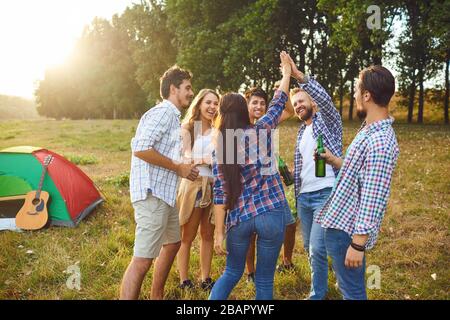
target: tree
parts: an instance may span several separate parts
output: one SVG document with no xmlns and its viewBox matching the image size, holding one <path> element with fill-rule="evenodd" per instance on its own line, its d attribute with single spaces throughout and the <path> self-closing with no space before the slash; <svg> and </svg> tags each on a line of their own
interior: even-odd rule
<svg viewBox="0 0 450 320">
<path fill-rule="evenodd" d="M 392 35 L 392 24 L 393 18 L 398 14 L 396 1 L 378 1 L 378 8 L 380 8 L 380 28 L 368 25 L 368 19 L 370 16 L 367 12 L 372 7 L 373 1 L 367 0 L 362 1 L 358 0 L 319 0 L 318 5 L 320 9 L 338 17 L 336 21 L 332 23 L 333 31 L 331 41 L 347 53 L 350 54 L 355 51 L 361 51 L 367 56 L 370 63 L 382 65 L 382 58 L 385 50 L 383 46 Z"/>
<path fill-rule="evenodd" d="M 194 76 L 193 83 L 196 88 L 219 88 L 223 90 L 236 90 L 240 84 L 243 77 L 242 68 L 239 74 L 227 73 L 225 62 L 230 52 L 234 49 L 230 44 L 232 36 L 224 26 L 234 14 L 239 14 L 250 1 L 231 0 L 227 1 L 187 0 L 167 0 L 165 10 L 168 16 L 168 26 L 175 36 L 173 41 L 178 50 L 177 63 L 191 70 Z M 233 30 L 232 33 L 236 33 L 240 30 Z"/>
<path fill-rule="evenodd" d="M 284 49 L 288 50 L 290 48 L 283 48 L 282 42 L 283 42 L 282 26 L 275 25 L 270 21 L 275 21 L 278 11 L 278 1 L 274 0 L 266 1 L 259 0 L 249 5 L 236 14 L 226 23 L 221 26 L 222 32 L 232 35 L 229 45 L 228 55 L 224 60 L 223 66 L 225 75 L 231 80 L 230 83 L 237 88 L 243 83 L 247 86 L 260 86 L 267 91 L 272 90 L 273 83 L 280 78 L 279 65 L 279 52 Z"/>
<path fill-rule="evenodd" d="M 350 89 L 349 100 L 350 102 L 348 119 L 353 120 L 354 101 L 353 100 L 355 80 L 360 70 L 371 64 L 382 64 L 382 57 L 386 53 L 383 45 L 391 36 L 391 30 L 392 20 L 396 13 L 393 4 L 385 5 L 383 1 L 380 5 L 383 9 L 380 24 L 380 29 L 370 29 L 367 24 L 368 15 L 367 10 L 372 3 L 369 1 L 344 1 L 318 0 L 318 8 L 327 14 L 327 21 L 326 25 L 330 28 L 329 35 L 329 40 L 332 46 L 337 49 L 336 56 L 340 72 L 339 79 L 339 91 L 340 101 L 342 101 L 343 89 L 347 81 L 350 81 Z"/>
<path fill-rule="evenodd" d="M 175 35 L 168 27 L 168 16 L 164 6 L 159 1 L 152 0 L 148 1 L 144 1 L 127 8 L 123 14 L 116 21 L 117 28 L 128 35 L 127 45 L 136 69 L 133 73 L 137 82 L 147 96 L 147 101 L 153 105 L 156 101 L 160 99 L 159 85 L 159 78 L 166 70 L 176 62 L 177 49 L 173 40 Z"/>
<path fill-rule="evenodd" d="M 408 123 L 412 123 L 413 119 L 414 105 L 417 88 L 417 72 L 416 53 L 415 46 L 412 39 L 405 39 L 397 45 L 398 49 L 397 62 L 396 67 L 398 71 L 398 91 L 402 97 L 407 98 L 399 103 L 406 105 L 408 110 L 407 117 Z"/>
<path fill-rule="evenodd" d="M 40 82 L 36 94 L 39 113 L 46 116 L 58 118 L 84 119 L 91 118 L 122 118 L 133 117 L 145 110 L 145 96 L 135 79 L 136 67 L 132 59 L 128 46 L 128 35 L 115 27 L 118 17 L 114 17 L 112 23 L 107 20 L 95 18 L 91 24 L 86 27 L 71 56 L 61 67 L 47 70 L 44 80 Z"/>
<path fill-rule="evenodd" d="M 436 45 L 434 49 L 434 57 L 439 64 L 444 65 L 445 79 L 444 88 L 445 92 L 444 101 L 444 120 L 445 124 L 449 124 L 449 75 L 450 53 L 450 33 L 448 23 L 450 20 L 450 2 L 448 1 L 436 0 L 431 3 L 430 22 L 429 27 L 436 40 Z"/>
<path fill-rule="evenodd" d="M 425 98 L 425 93 L 424 82 L 436 76 L 438 65 L 434 55 L 436 43 L 435 36 L 430 28 L 431 14 L 433 6 L 431 1 L 408 1 L 403 2 L 403 8 L 405 13 L 406 27 L 402 35 L 402 40 L 397 47 L 400 53 L 397 62 L 398 69 L 400 73 L 400 91 L 403 96 L 408 96 L 408 123 L 412 122 L 414 102 L 418 86 L 418 108 L 417 123 L 423 123 L 423 118 Z"/>
</svg>

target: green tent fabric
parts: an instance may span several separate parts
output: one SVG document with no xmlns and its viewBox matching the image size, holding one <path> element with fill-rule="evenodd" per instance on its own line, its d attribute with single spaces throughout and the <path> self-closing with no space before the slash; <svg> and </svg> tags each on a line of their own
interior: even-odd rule
<svg viewBox="0 0 450 320">
<path fill-rule="evenodd" d="M 6 197 L 26 194 L 32 190 L 31 186 L 27 182 L 22 179 L 18 177 L 12 176 L 4 176 L 0 175 L 0 198 L 2 197 Z"/>
</svg>

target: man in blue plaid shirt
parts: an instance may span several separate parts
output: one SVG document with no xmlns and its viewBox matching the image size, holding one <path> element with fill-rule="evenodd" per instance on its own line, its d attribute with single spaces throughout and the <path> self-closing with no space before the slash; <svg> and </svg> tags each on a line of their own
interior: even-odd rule
<svg viewBox="0 0 450 320">
<path fill-rule="evenodd" d="M 399 153 L 398 143 L 392 126 L 393 120 L 389 115 L 388 105 L 395 90 L 395 81 L 390 71 L 381 66 L 372 66 L 361 71 L 354 96 L 356 102 L 358 116 L 365 120 L 353 141 L 348 148 L 344 160 L 327 150 L 321 156 L 326 159 L 327 163 L 340 170 L 330 197 L 323 208 L 316 217 L 316 222 L 321 224 L 325 231 L 325 241 L 327 253 L 331 257 L 339 288 L 345 299 L 367 299 L 365 284 L 365 250 L 373 247 L 377 239 L 383 217 L 385 213 L 390 191 L 392 176 Z"/>
<path fill-rule="evenodd" d="M 342 120 L 331 98 L 323 87 L 312 77 L 308 77 L 299 71 L 291 58 L 292 76 L 297 79 L 299 86 L 291 92 L 291 100 L 296 114 L 302 122 L 298 132 L 294 161 L 295 196 L 297 201 L 297 210 L 300 221 L 304 247 L 310 259 L 311 275 L 311 287 L 309 299 L 314 300 L 324 299 L 327 292 L 328 276 L 328 263 L 324 237 L 324 229 L 318 224 L 313 222 L 313 218 L 320 210 L 330 195 L 338 170 L 327 164 L 325 177 L 315 177 L 315 170 L 314 152 L 318 135 L 322 136 L 325 146 L 337 155 L 342 155 Z"/>
</svg>

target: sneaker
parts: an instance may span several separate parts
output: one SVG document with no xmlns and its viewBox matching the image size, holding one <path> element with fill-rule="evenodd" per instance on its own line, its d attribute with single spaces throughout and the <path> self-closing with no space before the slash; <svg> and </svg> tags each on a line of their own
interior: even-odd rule
<svg viewBox="0 0 450 320">
<path fill-rule="evenodd" d="M 187 279 L 188 280 L 184 280 L 181 284 L 179 284 L 178 288 L 183 289 L 193 289 L 194 287 L 194 285 L 191 280 Z"/>
<path fill-rule="evenodd" d="M 247 282 L 250 282 L 255 283 L 255 276 L 254 272 L 250 272 L 252 273 L 248 273 L 247 276 Z"/>
<path fill-rule="evenodd" d="M 276 269 L 278 270 L 276 271 L 281 273 L 283 272 L 295 270 L 295 265 L 293 263 L 285 264 L 284 263 L 279 265 L 278 265 Z"/>
<path fill-rule="evenodd" d="M 209 277 L 202 281 L 201 281 L 200 285 L 201 289 L 205 290 L 211 290 L 215 283 L 216 282 L 211 279 Z"/>
</svg>

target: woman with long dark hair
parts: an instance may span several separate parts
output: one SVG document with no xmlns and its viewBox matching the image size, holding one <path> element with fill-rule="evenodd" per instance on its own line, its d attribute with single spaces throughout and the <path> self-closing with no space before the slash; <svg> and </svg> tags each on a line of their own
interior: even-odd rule
<svg viewBox="0 0 450 320">
<path fill-rule="evenodd" d="M 217 254 L 227 254 L 227 258 L 225 271 L 212 288 L 210 300 L 226 299 L 243 274 L 247 252 L 252 234 L 257 233 L 257 259 L 255 279 L 256 299 L 273 299 L 273 283 L 276 264 L 284 237 L 285 226 L 284 215 L 285 196 L 274 159 L 272 147 L 272 132 L 276 127 L 287 102 L 291 69 L 288 55 L 283 51 L 280 56 L 283 77 L 279 89 L 275 93 L 266 114 L 253 125 L 250 121 L 246 100 L 238 93 L 229 93 L 223 96 L 219 104 L 218 133 L 213 161 L 214 187 L 215 235 L 214 246 Z M 225 252 L 224 245 L 225 227 L 226 235 L 227 252 Z"/>
</svg>

